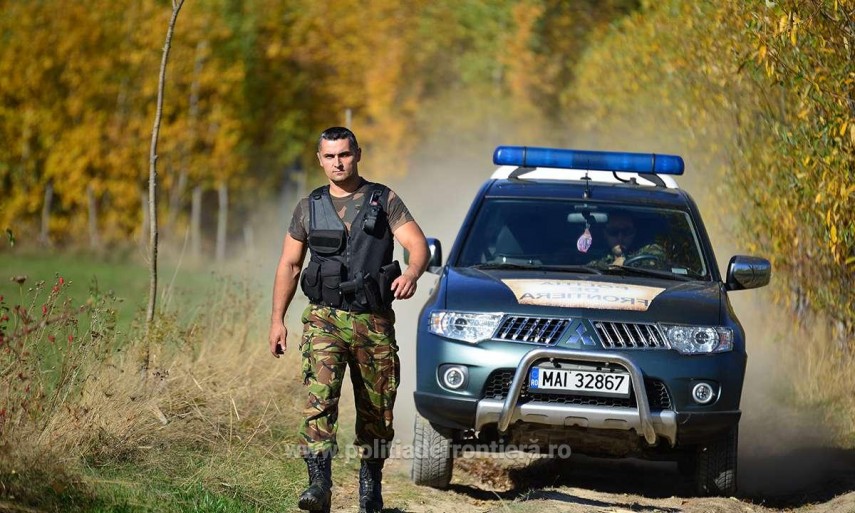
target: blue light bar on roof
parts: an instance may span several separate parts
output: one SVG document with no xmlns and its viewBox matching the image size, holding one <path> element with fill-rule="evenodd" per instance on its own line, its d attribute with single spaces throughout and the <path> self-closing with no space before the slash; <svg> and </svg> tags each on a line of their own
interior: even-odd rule
<svg viewBox="0 0 855 513">
<path fill-rule="evenodd" d="M 680 156 L 670 155 L 616 152 L 610 152 L 516 146 L 498 146 L 494 152 L 493 157 L 494 164 L 524 167 L 544 167 L 589 170 L 682 175 L 684 170 L 684 161 Z"/>
</svg>

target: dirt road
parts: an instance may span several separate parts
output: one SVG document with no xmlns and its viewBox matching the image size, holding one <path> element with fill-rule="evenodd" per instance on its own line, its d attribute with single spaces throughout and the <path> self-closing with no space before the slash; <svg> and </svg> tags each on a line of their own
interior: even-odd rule
<svg viewBox="0 0 855 513">
<path fill-rule="evenodd" d="M 812 451 L 792 453 L 789 458 L 765 461 L 745 461 L 744 491 L 735 497 L 719 498 L 693 497 L 689 485 L 683 481 L 674 464 L 645 462 L 636 460 L 605 460 L 573 456 L 568 460 L 502 460 L 492 457 L 473 457 L 457 461 L 451 487 L 443 491 L 414 486 L 409 480 L 409 461 L 395 460 L 389 463 L 384 482 L 387 511 L 416 513 L 481 512 L 503 511 L 512 512 L 706 512 L 729 513 L 788 511 L 819 513 L 855 513 L 855 456 L 817 447 Z M 334 510 L 357 511 L 353 501 L 357 493 L 355 474 L 336 479 Z M 776 477 L 791 478 L 788 487 Z M 763 472 L 772 472 L 763 483 Z M 799 463 L 806 460 L 814 463 L 806 466 Z M 774 475 L 779 465 L 782 474 Z"/>
</svg>

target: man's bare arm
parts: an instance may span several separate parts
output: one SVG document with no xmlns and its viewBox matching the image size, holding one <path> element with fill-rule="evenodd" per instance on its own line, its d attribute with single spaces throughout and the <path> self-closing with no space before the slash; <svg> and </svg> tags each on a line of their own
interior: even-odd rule
<svg viewBox="0 0 855 513">
<path fill-rule="evenodd" d="M 409 264 L 400 277 L 393 282 L 391 287 L 396 299 L 407 299 L 413 296 L 416 290 L 416 283 L 418 279 L 426 270 L 429 262 L 429 250 L 426 239 L 421 229 L 415 221 L 410 221 L 398 227 L 393 233 L 394 236 L 409 253 Z"/>
<path fill-rule="evenodd" d="M 285 236 L 282 253 L 277 268 L 274 283 L 271 322 L 269 337 L 270 349 L 271 353 L 278 358 L 277 346 L 281 346 L 283 352 L 287 347 L 287 329 L 284 324 L 285 313 L 295 294 L 306 251 L 306 244 L 295 239 L 289 233 Z"/>
</svg>

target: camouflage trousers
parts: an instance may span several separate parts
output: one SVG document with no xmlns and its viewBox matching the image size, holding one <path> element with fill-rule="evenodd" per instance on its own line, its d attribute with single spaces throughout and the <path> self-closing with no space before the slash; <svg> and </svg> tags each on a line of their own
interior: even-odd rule
<svg viewBox="0 0 855 513">
<path fill-rule="evenodd" d="M 354 313 L 325 306 L 309 305 L 302 315 L 304 330 L 300 346 L 302 357 L 302 375 L 307 394 L 300 431 L 301 449 L 304 455 L 327 453 L 334 454 L 337 450 L 336 438 L 339 402 L 345 370 L 349 366 L 356 404 L 356 438 L 353 444 L 358 447 L 362 458 L 387 458 L 389 446 L 394 437 L 393 422 L 393 409 L 400 376 L 400 365 L 394 330 L 394 313 Z"/>
</svg>

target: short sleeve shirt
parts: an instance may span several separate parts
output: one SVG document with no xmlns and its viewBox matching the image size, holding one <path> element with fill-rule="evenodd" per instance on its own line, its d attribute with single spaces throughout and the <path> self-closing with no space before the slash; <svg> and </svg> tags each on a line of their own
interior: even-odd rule
<svg viewBox="0 0 855 513">
<path fill-rule="evenodd" d="M 330 196 L 334 207 L 349 233 L 352 224 L 363 206 L 365 194 L 370 191 L 370 182 L 364 180 L 359 188 L 353 193 L 344 197 L 338 198 L 334 196 Z M 305 243 L 308 239 L 308 231 L 310 224 L 309 198 L 305 197 L 295 207 L 288 231 L 292 238 Z M 414 219 L 402 200 L 394 191 L 390 190 L 387 205 L 385 209 L 389 225 L 392 232 L 401 226 Z"/>
</svg>

